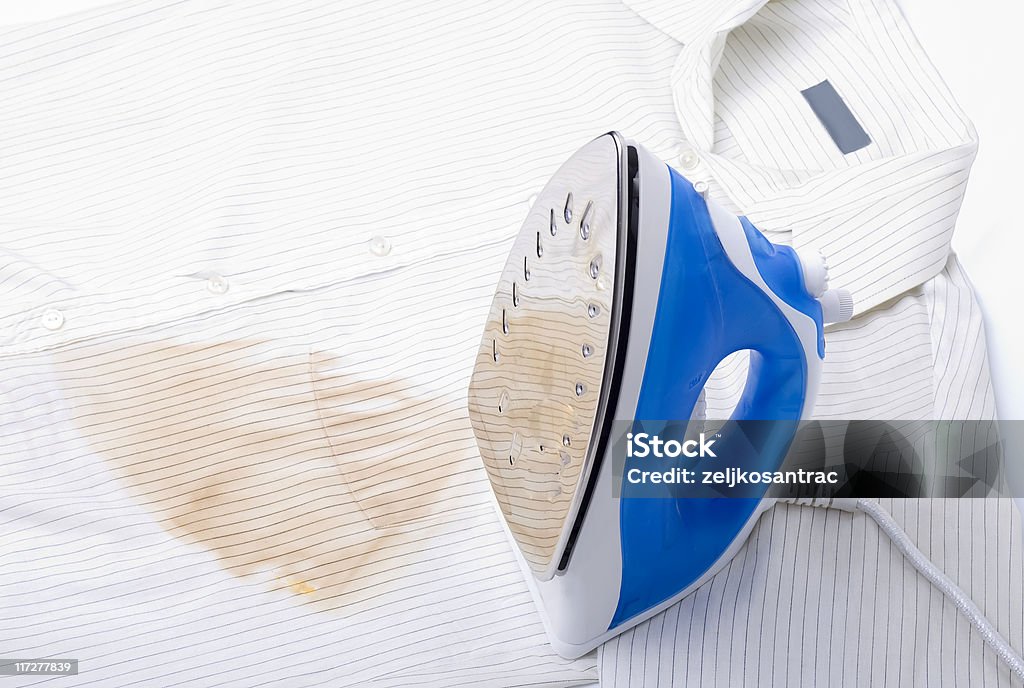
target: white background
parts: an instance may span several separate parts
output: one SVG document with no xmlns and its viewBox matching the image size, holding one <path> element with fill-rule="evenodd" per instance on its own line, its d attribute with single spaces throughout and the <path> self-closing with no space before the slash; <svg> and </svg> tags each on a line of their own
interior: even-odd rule
<svg viewBox="0 0 1024 688">
<path fill-rule="evenodd" d="M 981 142 L 953 243 L 974 284 L 985 314 L 991 365 L 999 413 L 1003 419 L 1024 419 L 1024 300 L 1018 297 L 1024 272 L 1024 230 L 1020 210 L 1024 197 L 1024 176 L 1020 171 L 1024 156 L 1021 83 L 1024 64 L 1020 27 L 1024 16 L 1024 5 L 1013 0 L 898 0 L 922 44 L 979 132 Z M 36 21 L 110 3 L 94 0 L 0 0 L 0 25 Z"/>
</svg>

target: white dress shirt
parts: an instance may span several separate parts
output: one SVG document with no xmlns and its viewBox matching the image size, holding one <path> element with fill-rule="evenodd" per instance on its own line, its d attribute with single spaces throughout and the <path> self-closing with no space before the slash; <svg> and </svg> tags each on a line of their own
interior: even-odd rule
<svg viewBox="0 0 1024 688">
<path fill-rule="evenodd" d="M 766 516 L 736 560 L 700 592 L 585 658 L 563 661 L 552 652 L 494 510 L 466 414 L 466 387 L 497 276 L 534 193 L 576 147 L 612 128 L 636 139 L 780 242 L 819 248 L 829 256 L 833 284 L 853 291 L 858 317 L 827 332 L 827 360 L 817 412 L 831 418 L 989 418 L 994 412 L 979 309 L 949 243 L 976 144 L 975 135 L 892 4 L 867 0 L 680 2 L 347 3 L 153 0 L 123 3 L 0 33 L 0 509 L 0 650 L 7 657 L 77 657 L 82 665 L 76 685 L 386 686 L 565 685 L 596 680 L 612 685 L 935 685 L 1009 685 L 1008 675 L 949 604 L 916 575 L 870 524 L 849 514 L 780 508 Z M 888 504 L 922 549 L 966 589 L 1019 649 L 1024 641 L 1019 518 L 1004 500 Z M 873 141 L 844 156 L 799 92 L 825 79 L 833 85 Z M 726 361 L 708 387 L 710 413 L 729 407 L 746 365 L 739 355 Z"/>
</svg>

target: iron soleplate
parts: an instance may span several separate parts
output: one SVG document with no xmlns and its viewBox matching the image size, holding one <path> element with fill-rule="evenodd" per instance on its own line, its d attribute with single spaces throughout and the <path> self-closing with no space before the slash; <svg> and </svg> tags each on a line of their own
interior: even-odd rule
<svg viewBox="0 0 1024 688">
<path fill-rule="evenodd" d="M 601 447 L 601 435 L 615 387 L 613 379 L 622 318 L 625 262 L 628 233 L 628 149 L 621 136 L 614 132 L 599 137 L 580 149 L 560 168 L 537 197 L 515 241 L 497 287 L 469 388 L 469 414 L 482 458 L 500 508 L 526 562 L 541 581 L 552 578 L 564 558 L 576 518 L 585 507 L 587 483 Z"/>
</svg>

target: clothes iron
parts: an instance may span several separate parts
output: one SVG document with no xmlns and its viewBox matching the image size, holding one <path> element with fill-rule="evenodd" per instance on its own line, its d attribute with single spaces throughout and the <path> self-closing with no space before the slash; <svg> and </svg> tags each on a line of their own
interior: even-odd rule
<svg viewBox="0 0 1024 688">
<path fill-rule="evenodd" d="M 820 254 L 802 257 L 790 248 L 771 244 L 746 218 L 736 217 L 706 197 L 706 185 L 691 182 L 640 146 L 612 131 L 585 145 L 560 168 L 533 203 L 499 281 L 469 388 L 469 415 L 495 498 L 556 652 L 574 658 L 673 604 L 707 580 L 738 551 L 768 500 L 745 498 L 623 498 L 612 488 L 622 463 L 610 460 L 613 420 L 689 421 L 709 376 L 722 359 L 734 351 L 750 350 L 748 379 L 732 419 L 778 420 L 763 444 L 761 464 L 778 466 L 792 440 L 796 421 L 810 414 L 824 356 L 823 322 L 850 318 L 853 303 L 845 292 L 826 291 L 827 272 Z"/>
</svg>

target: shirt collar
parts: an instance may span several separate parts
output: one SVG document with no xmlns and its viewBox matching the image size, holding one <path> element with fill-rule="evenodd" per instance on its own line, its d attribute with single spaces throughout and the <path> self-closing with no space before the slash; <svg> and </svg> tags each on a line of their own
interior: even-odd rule
<svg viewBox="0 0 1024 688">
<path fill-rule="evenodd" d="M 694 147 L 710 151 L 713 141 L 714 111 L 713 77 L 719 63 L 730 30 L 745 23 L 765 5 L 768 0 L 729 0 L 710 3 L 687 0 L 678 3 L 661 0 L 626 0 L 626 4 L 647 21 L 682 44 L 672 75 L 672 83 L 676 108 L 685 137 Z"/>
<path fill-rule="evenodd" d="M 927 142 L 889 154 L 874 154 L 855 164 L 815 170 L 793 170 L 751 163 L 740 157 L 717 153 L 714 148 L 716 103 L 714 83 L 730 31 L 746 23 L 767 5 L 769 0 L 738 0 L 710 3 L 693 0 L 626 0 L 627 5 L 649 22 L 682 44 L 671 77 L 675 108 L 686 145 L 695 150 L 707 172 L 735 207 L 775 240 L 822 251 L 829 259 L 831 284 L 853 291 L 856 313 L 862 313 L 934 277 L 945 266 L 956 219 L 977 145 L 975 132 L 928 61 L 897 7 L 879 0 L 850 0 L 849 7 L 866 51 L 890 51 L 882 62 L 897 59 L 911 65 L 919 79 L 932 85 L 926 100 L 933 112 L 923 110 L 907 126 L 927 133 L 916 140 Z M 796 8 L 814 5 L 814 0 L 783 3 Z M 784 84 L 783 88 L 803 89 L 811 84 Z M 924 100 L 918 93 L 901 94 L 902 98 Z M 829 55 L 829 59 L 852 59 L 856 56 Z M 873 107 L 872 103 L 858 102 L 856 107 Z M 812 49 L 826 51 L 830 47 L 813 45 Z M 876 36 L 892 39 L 884 45 Z M 905 87 L 896 81 L 893 90 Z"/>
</svg>

